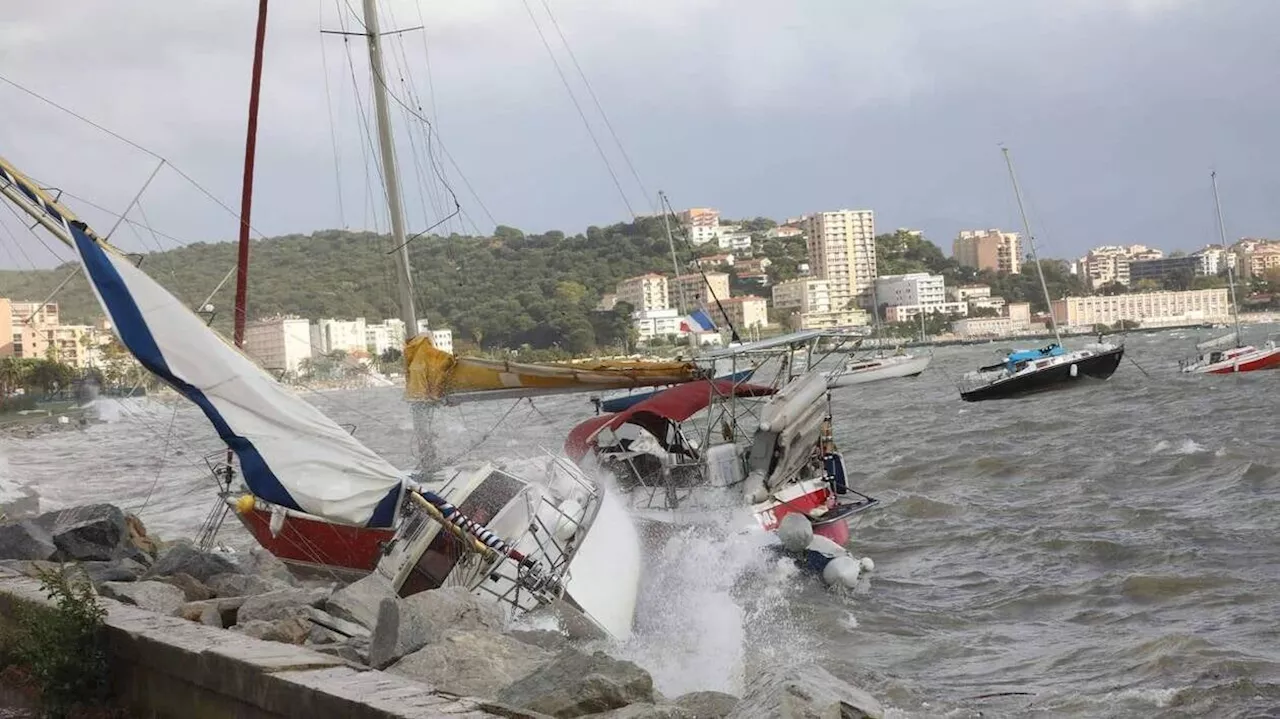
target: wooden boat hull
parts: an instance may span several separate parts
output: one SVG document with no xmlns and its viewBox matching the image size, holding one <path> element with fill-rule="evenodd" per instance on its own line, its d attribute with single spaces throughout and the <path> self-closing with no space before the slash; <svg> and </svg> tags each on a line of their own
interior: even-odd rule
<svg viewBox="0 0 1280 719">
<path fill-rule="evenodd" d="M 1075 385 L 1084 378 L 1106 380 L 1116 371 L 1123 357 L 1125 347 L 1121 346 L 1092 355 L 1075 362 L 1062 362 L 1037 371 L 1013 376 L 960 393 L 964 401 L 979 401 L 1014 398 L 1030 394 L 1061 389 Z M 1076 369 L 1073 375 L 1072 366 Z"/>
</svg>

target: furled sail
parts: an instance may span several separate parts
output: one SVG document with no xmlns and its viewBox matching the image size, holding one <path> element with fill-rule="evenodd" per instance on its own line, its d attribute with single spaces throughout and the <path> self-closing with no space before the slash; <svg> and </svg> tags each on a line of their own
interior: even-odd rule
<svg viewBox="0 0 1280 719">
<path fill-rule="evenodd" d="M 459 357 L 435 348 L 427 334 L 411 338 L 406 345 L 405 358 L 407 371 L 406 394 L 409 400 L 454 403 L 485 399 L 494 399 L 679 384 L 701 378 L 702 371 L 693 362 L 615 361 L 533 364 Z"/>
<path fill-rule="evenodd" d="M 124 346 L 149 370 L 198 406 L 239 460 L 244 481 L 255 495 L 266 501 L 343 523 L 376 527 L 392 527 L 404 485 L 402 474 L 306 401 L 287 390 L 251 360 L 225 342 L 181 302 L 116 251 L 92 239 L 84 224 L 74 220 L 65 224 L 88 279 Z"/>
<path fill-rule="evenodd" d="M 1203 342 L 1196 345 L 1198 351 L 1205 351 L 1229 347 L 1234 345 L 1237 339 L 1237 334 L 1233 332 L 1226 335 Z"/>
</svg>

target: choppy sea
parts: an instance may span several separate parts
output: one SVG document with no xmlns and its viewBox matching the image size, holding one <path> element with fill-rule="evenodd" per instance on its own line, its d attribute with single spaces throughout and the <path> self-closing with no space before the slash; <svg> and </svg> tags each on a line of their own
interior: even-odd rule
<svg viewBox="0 0 1280 719">
<path fill-rule="evenodd" d="M 1209 330 L 1129 334 L 1125 361 L 1112 379 L 1016 401 L 961 403 L 953 381 L 963 372 L 991 361 L 1008 343 L 936 349 L 933 364 L 923 376 L 838 390 L 834 398 L 837 437 L 856 485 L 883 501 L 855 530 L 853 551 L 877 562 L 870 582 L 854 593 L 837 593 L 761 550 L 759 537 L 704 530 L 678 532 L 651 555 L 633 640 L 615 650 L 647 667 L 667 696 L 703 688 L 742 693 L 744 676 L 757 665 L 814 660 L 879 697 L 894 717 L 1232 717 L 1280 715 L 1280 371 L 1222 377 L 1182 376 L 1176 364 Z M 44 509 L 105 500 L 139 512 L 152 531 L 166 537 L 194 535 L 215 499 L 203 458 L 221 446 L 201 415 L 176 399 L 100 400 L 101 424 L 24 439 L 0 438 L 0 500 L 34 487 Z M 570 396 L 499 407 L 477 404 L 447 410 L 434 423 L 445 455 L 520 458 L 559 448 L 568 429 L 594 411 L 584 398 Z M 396 387 L 305 394 L 337 421 L 356 424 L 356 435 L 397 464 L 411 466 L 412 424 Z M 235 547 L 247 545 L 248 537 L 229 523 L 223 538 Z M 1257 342 L 1272 327 L 1253 327 Z"/>
</svg>

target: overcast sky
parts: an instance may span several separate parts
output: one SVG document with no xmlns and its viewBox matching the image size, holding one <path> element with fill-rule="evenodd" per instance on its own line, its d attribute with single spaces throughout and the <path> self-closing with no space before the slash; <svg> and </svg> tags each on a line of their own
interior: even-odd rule
<svg viewBox="0 0 1280 719">
<path fill-rule="evenodd" d="M 918 227 L 947 250 L 957 229 L 1018 224 L 998 144 L 1012 148 L 1044 255 L 1070 256 L 1097 244 L 1131 242 L 1189 250 L 1215 238 L 1208 171 L 1218 169 L 1229 236 L 1280 236 L 1279 101 L 1280 1 L 1251 0 L 546 0 L 650 195 L 646 196 L 613 143 L 540 0 L 400 0 L 383 4 L 383 29 L 426 27 L 387 38 L 393 89 L 410 104 L 416 93 L 450 157 L 438 161 L 471 221 L 448 228 L 492 230 L 495 221 L 531 231 L 579 231 L 630 217 L 525 9 L 533 9 L 636 212 L 648 211 L 659 188 L 679 207 L 716 206 L 727 216 L 787 216 L 837 208 L 874 209 L 879 230 Z M 8 7 L 0 32 L 0 75 L 56 100 L 164 157 L 233 208 L 238 208 L 256 2 L 246 0 L 162 2 L 45 0 Z M 319 34 L 320 28 L 360 30 L 357 0 L 275 0 L 269 16 L 253 225 L 266 236 L 344 226 L 385 228 L 381 193 L 358 108 L 371 118 L 364 39 Z M 157 164 L 154 159 L 7 85 L 0 84 L 0 153 L 37 178 L 117 211 L 125 207 Z M 184 242 L 234 239 L 236 219 L 166 168 L 143 196 L 142 210 L 155 228 Z M 424 130 L 397 110 L 400 157 L 411 230 L 436 222 L 442 192 L 418 181 L 433 174 L 422 146 Z M 26 265 L 14 251 L 15 238 L 37 265 L 55 261 L 7 212 L 0 212 L 0 266 Z M 114 240 L 131 250 L 173 245 L 170 239 L 120 230 Z M 71 203 L 104 233 L 112 219 Z"/>
</svg>

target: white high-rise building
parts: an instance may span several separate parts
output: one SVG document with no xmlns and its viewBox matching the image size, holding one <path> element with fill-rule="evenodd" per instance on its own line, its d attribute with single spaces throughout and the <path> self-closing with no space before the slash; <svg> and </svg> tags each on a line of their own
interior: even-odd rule
<svg viewBox="0 0 1280 719">
<path fill-rule="evenodd" d="M 943 276 L 921 272 L 901 275 L 880 276 L 875 280 L 876 300 L 883 305 L 930 305 L 941 304 L 947 301 Z"/>
<path fill-rule="evenodd" d="M 645 312 L 666 309 L 670 306 L 669 300 L 668 283 L 666 276 L 650 273 L 645 275 L 624 279 L 617 284 L 616 289 L 617 301 L 629 303 L 635 312 Z"/>
<path fill-rule="evenodd" d="M 349 321 L 326 318 L 319 320 L 310 327 L 310 340 L 314 353 L 325 354 L 340 350 L 348 353 L 367 350 L 366 323 L 364 317 Z"/>
<path fill-rule="evenodd" d="M 839 311 L 849 306 L 868 307 L 871 303 L 871 288 L 877 274 L 874 219 L 872 210 L 839 210 L 837 211 L 816 213 L 805 218 L 808 253 L 813 275 L 828 280 L 833 309 Z"/>
<path fill-rule="evenodd" d="M 312 358 L 312 349 L 310 325 L 307 319 L 293 316 L 279 316 L 250 322 L 245 325 L 244 351 L 266 369 L 291 374 L 297 374 L 303 361 Z"/>
</svg>

